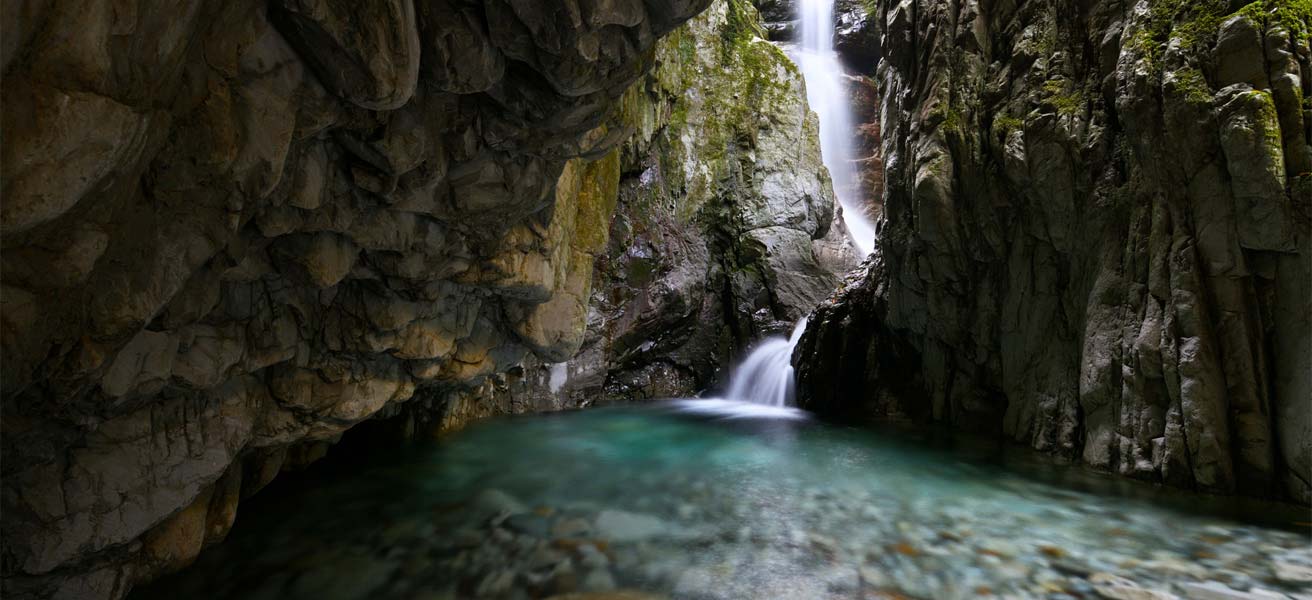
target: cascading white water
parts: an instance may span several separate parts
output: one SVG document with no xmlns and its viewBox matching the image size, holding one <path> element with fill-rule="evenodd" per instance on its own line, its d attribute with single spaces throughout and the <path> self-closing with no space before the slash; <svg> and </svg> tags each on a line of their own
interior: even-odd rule
<svg viewBox="0 0 1312 600">
<path fill-rule="evenodd" d="M 792 354 L 806 326 L 806 319 L 802 319 L 795 327 L 789 339 L 770 338 L 759 344 L 733 374 L 730 380 L 730 390 L 725 398 L 729 400 L 781 407 L 791 404 L 794 386 L 794 369 L 791 364 Z"/>
<path fill-rule="evenodd" d="M 790 53 L 800 69 L 806 83 L 808 102 L 819 118 L 823 162 L 828 169 L 839 201 L 843 209 L 845 223 L 861 253 L 866 256 L 873 250 L 875 235 L 874 227 L 865 216 L 861 206 L 863 202 L 853 161 L 856 157 L 853 141 L 855 131 L 842 67 L 833 45 L 835 29 L 834 16 L 834 0 L 798 0 L 798 14 L 802 36 L 800 47 L 794 47 Z"/>
</svg>

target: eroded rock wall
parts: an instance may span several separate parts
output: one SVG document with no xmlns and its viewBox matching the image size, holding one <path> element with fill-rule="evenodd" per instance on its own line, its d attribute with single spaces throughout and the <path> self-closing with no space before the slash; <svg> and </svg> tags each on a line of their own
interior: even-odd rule
<svg viewBox="0 0 1312 600">
<path fill-rule="evenodd" d="M 622 95 L 650 66 L 657 39 L 705 8 L 710 0 L 443 0 L 352 2 L 305 0 L 158 3 L 61 0 L 7 2 L 3 10 L 3 149 L 0 154 L 3 291 L 3 572 L 6 597 L 118 597 L 139 581 L 187 563 L 205 545 L 223 537 L 239 501 L 287 466 L 310 459 L 347 427 L 413 398 L 473 385 L 533 354 L 562 361 L 581 346 L 595 254 L 603 249 L 619 174 L 618 145 L 631 134 L 615 110 Z"/>
<path fill-rule="evenodd" d="M 557 362 L 530 355 L 520 366 L 490 379 L 475 393 L 455 392 L 425 418 L 438 430 L 458 425 L 465 420 L 438 415 L 477 415 L 695 395 L 723 384 L 733 361 L 764 335 L 785 333 L 837 285 L 839 275 L 854 267 L 857 259 L 820 155 L 818 122 L 808 107 L 802 77 L 784 53 L 767 41 L 760 14 L 747 0 L 716 0 L 705 12 L 659 42 L 653 71 L 629 90 L 622 102 L 623 123 L 634 131 L 617 156 L 619 204 L 610 225 L 606 250 L 598 254 L 583 346 L 578 355 Z"/>
<path fill-rule="evenodd" d="M 1307 36 L 1312 22 L 1306 3 L 1145 0 L 1006 2 L 904 0 L 878 3 L 882 59 L 877 70 L 887 187 L 877 257 L 814 317 L 796 356 L 803 405 L 831 415 L 935 420 L 991 432 L 1110 471 L 1185 487 L 1312 501 L 1312 312 L 1309 219 L 1312 200 L 1312 73 Z"/>
</svg>

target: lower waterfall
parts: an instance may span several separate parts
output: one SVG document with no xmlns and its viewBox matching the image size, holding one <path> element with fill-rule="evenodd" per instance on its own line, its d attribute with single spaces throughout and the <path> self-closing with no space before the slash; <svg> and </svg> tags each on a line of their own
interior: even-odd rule
<svg viewBox="0 0 1312 600">
<path fill-rule="evenodd" d="M 794 369 L 791 363 L 792 354 L 808 322 L 803 318 L 795 326 L 789 338 L 771 338 L 764 341 L 755 348 L 731 377 L 729 391 L 726 398 L 733 401 L 747 402 L 778 407 L 790 406 L 793 402 L 794 388 Z"/>
</svg>

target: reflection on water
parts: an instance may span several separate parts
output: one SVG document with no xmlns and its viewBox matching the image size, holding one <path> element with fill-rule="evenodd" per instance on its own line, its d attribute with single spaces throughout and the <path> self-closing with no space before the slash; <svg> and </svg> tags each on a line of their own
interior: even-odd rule
<svg viewBox="0 0 1312 600">
<path fill-rule="evenodd" d="M 820 425 L 784 408 L 786 418 L 758 415 L 724 419 L 732 404 L 705 405 L 607 409 L 485 422 L 431 445 L 329 465 L 302 481 L 282 482 L 244 506 L 230 540 L 212 549 L 189 569 L 138 593 L 141 598 L 537 598 L 573 592 L 632 590 L 678 598 L 1019 597 L 1085 598 L 1147 591 L 1197 597 L 1200 585 L 1280 593 L 1312 593 L 1312 558 L 1308 535 L 1293 525 L 1306 511 L 1275 504 L 1240 505 L 1120 482 L 1021 454 L 1001 465 L 996 445 Z"/>
</svg>

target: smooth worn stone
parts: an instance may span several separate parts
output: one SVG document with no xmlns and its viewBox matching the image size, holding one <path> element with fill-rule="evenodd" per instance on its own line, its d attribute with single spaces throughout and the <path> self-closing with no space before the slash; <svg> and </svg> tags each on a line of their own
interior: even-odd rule
<svg viewBox="0 0 1312 600">
<path fill-rule="evenodd" d="M 672 524 L 666 522 L 654 516 L 617 510 L 604 510 L 598 516 L 595 523 L 596 533 L 598 537 L 614 542 L 621 543 L 642 541 L 674 532 Z"/>
<path fill-rule="evenodd" d="M 505 517 L 527 513 L 528 509 L 526 505 L 506 492 L 495 489 L 488 489 L 481 492 L 471 500 L 471 504 L 488 517 Z"/>
<path fill-rule="evenodd" d="M 590 533 L 592 529 L 592 525 L 588 520 L 578 517 L 567 517 L 556 520 L 552 525 L 551 530 L 551 534 L 558 538 L 574 538 L 583 537 Z"/>
<path fill-rule="evenodd" d="M 1098 573 L 1089 578 L 1097 594 L 1101 597 L 1110 600 L 1178 600 L 1178 596 L 1168 592 L 1146 588 L 1128 579 L 1105 573 Z"/>
<path fill-rule="evenodd" d="M 1312 584 L 1312 557 L 1306 553 L 1297 555 L 1290 555 L 1273 560 L 1271 566 L 1276 579 L 1286 583 L 1301 584 Z"/>
<path fill-rule="evenodd" d="M 590 570 L 583 578 L 580 584 L 581 590 L 585 592 L 603 592 L 612 590 L 616 588 L 615 580 L 609 572 L 603 568 Z"/>
<path fill-rule="evenodd" d="M 505 527 L 520 533 L 539 538 L 547 538 L 551 533 L 552 526 L 550 519 L 531 513 L 520 513 L 509 516 L 503 523 Z"/>
<path fill-rule="evenodd" d="M 1196 600 L 1262 600 L 1276 598 L 1284 598 L 1284 594 L 1257 589 L 1246 592 L 1233 589 L 1217 582 L 1205 582 L 1201 583 L 1182 583 L 1177 586 L 1182 593 L 1188 598 Z"/>
</svg>

